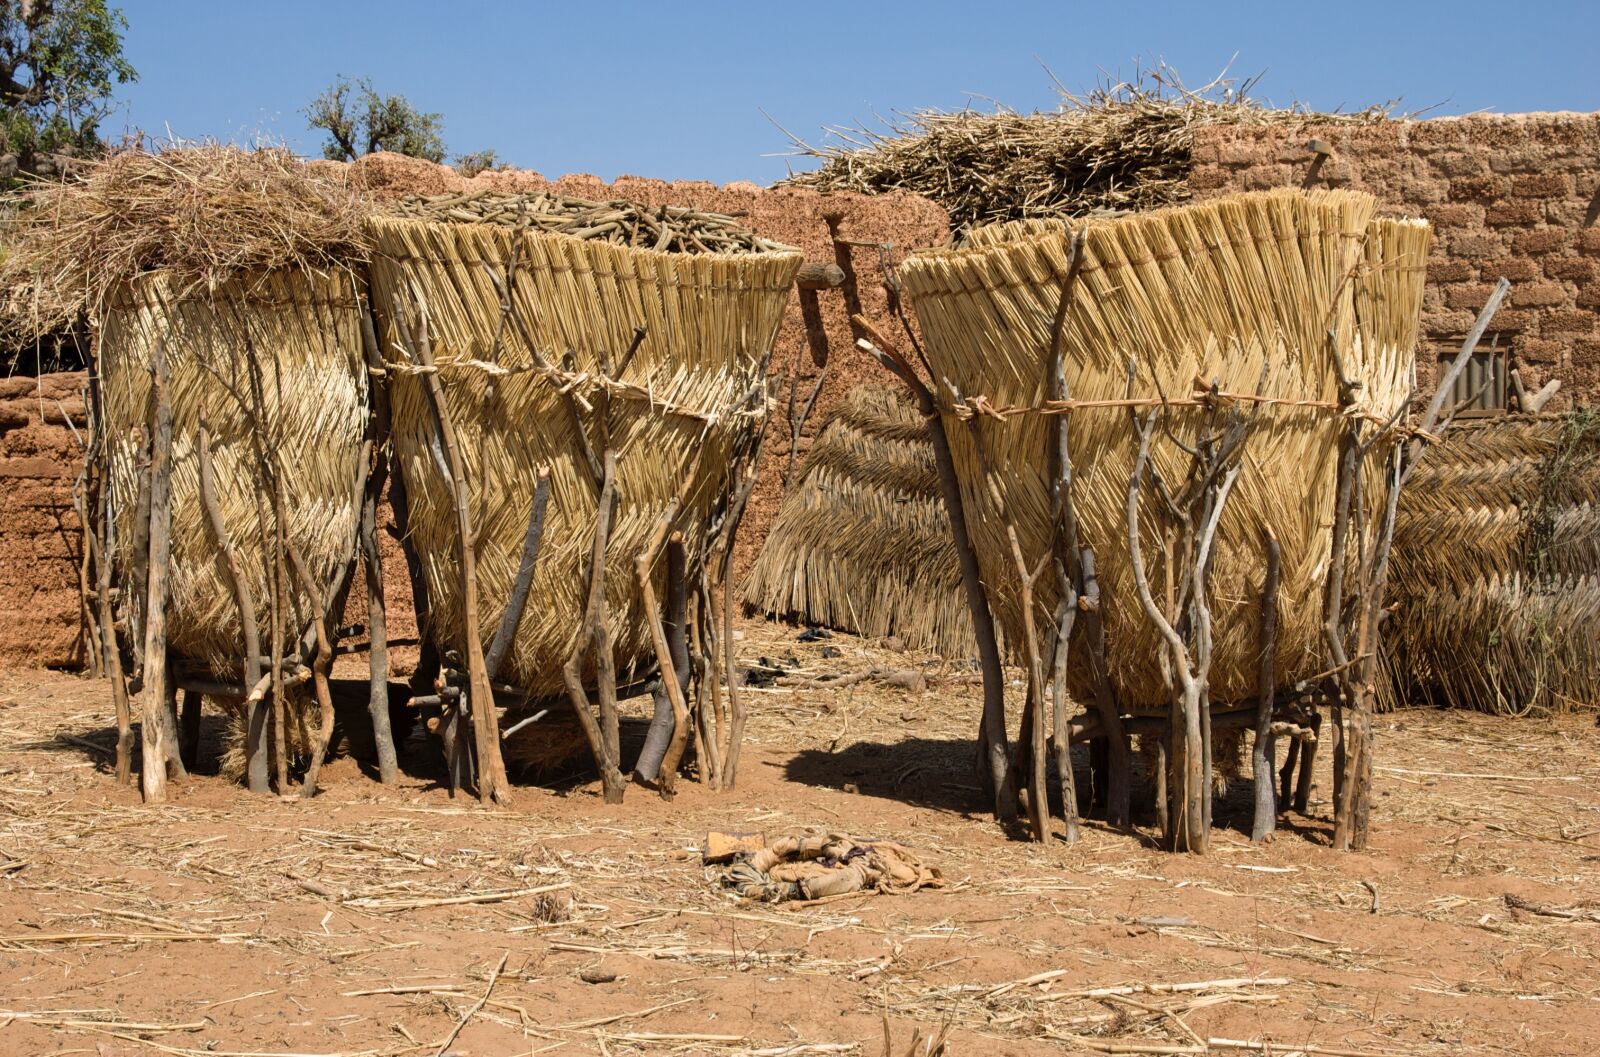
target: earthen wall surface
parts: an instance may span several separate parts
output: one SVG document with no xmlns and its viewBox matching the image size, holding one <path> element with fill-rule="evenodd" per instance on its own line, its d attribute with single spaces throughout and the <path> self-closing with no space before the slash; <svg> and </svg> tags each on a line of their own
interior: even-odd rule
<svg viewBox="0 0 1600 1057">
<path fill-rule="evenodd" d="M 73 487 L 83 461 L 79 440 L 85 427 L 82 372 L 0 379 L 0 618 L 0 667 L 76 667 L 82 664 L 84 647 L 80 618 L 79 565 L 82 556 L 79 520 L 73 504 Z"/>
<path fill-rule="evenodd" d="M 1557 377 L 1564 384 L 1550 411 L 1600 399 L 1600 114 L 1556 113 L 1500 116 L 1481 115 L 1358 126 L 1280 125 L 1257 128 L 1208 128 L 1197 131 L 1190 185 L 1198 199 L 1239 191 L 1301 185 L 1314 158 L 1306 144 L 1317 137 L 1334 149 L 1316 173 L 1316 185 L 1360 189 L 1378 196 L 1385 213 L 1422 216 L 1433 223 L 1437 239 L 1429 266 L 1418 373 L 1419 390 L 1431 393 L 1440 352 L 1458 346 L 1500 275 L 1513 282 L 1512 293 L 1490 328 L 1509 343 L 1513 365 L 1531 388 Z"/>
</svg>

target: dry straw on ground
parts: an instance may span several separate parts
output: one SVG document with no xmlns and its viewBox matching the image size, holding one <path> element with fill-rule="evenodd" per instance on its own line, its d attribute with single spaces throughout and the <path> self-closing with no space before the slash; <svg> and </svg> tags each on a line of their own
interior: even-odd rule
<svg viewBox="0 0 1600 1057">
<path fill-rule="evenodd" d="M 800 256 L 797 252 L 706 254 L 663 253 L 488 224 L 437 223 L 381 218 L 371 222 L 378 251 L 371 271 L 393 399 L 395 448 L 409 488 L 413 537 L 429 578 L 432 632 L 444 647 L 465 651 L 461 583 L 456 559 L 457 519 L 408 331 L 424 321 L 461 449 L 476 534 L 481 625 L 498 627 L 516 575 L 538 471 L 547 466 L 553 474 L 549 510 L 533 591 L 500 677 L 526 692 L 560 693 L 562 667 L 583 627 L 586 571 L 595 533 L 598 492 L 585 453 L 617 452 L 619 504 L 612 522 L 606 585 L 618 669 L 649 667 L 653 653 L 632 564 L 645 548 L 657 518 L 678 494 L 684 497 L 672 527 L 685 529 L 691 569 L 707 542 L 703 526 L 729 486 L 729 460 L 738 442 L 766 415 L 765 369 Z M 510 315 L 503 314 L 500 289 L 513 274 Z"/>
<path fill-rule="evenodd" d="M 926 425 L 914 405 L 896 390 L 864 385 L 849 391 L 822 423 L 793 488 L 789 489 L 745 586 L 746 605 L 764 612 L 873 637 L 894 636 L 911 649 L 930 649 L 950 657 L 973 657 L 975 645 Z"/>
<path fill-rule="evenodd" d="M 1070 401 L 1179 400 L 1190 406 L 1168 406 L 1152 452 L 1154 465 L 1167 480 L 1181 482 L 1189 459 L 1179 442 L 1192 444 L 1206 413 L 1196 388 L 1214 386 L 1223 404 L 1257 408 L 1237 485 L 1222 514 L 1211 568 L 1214 655 L 1210 697 L 1218 701 L 1250 698 L 1256 689 L 1259 596 L 1266 529 L 1277 533 L 1283 555 L 1277 671 L 1287 684 L 1324 668 L 1320 611 L 1333 513 L 1340 371 L 1363 384 L 1351 412 L 1386 422 L 1407 400 L 1429 229 L 1420 222 L 1372 222 L 1374 200 L 1356 192 L 1267 192 L 1111 221 L 1091 222 L 1084 228 L 1083 260 L 1062 336 Z M 1053 415 L 1035 413 L 1047 400 L 1051 327 L 1068 261 L 1064 232 L 1014 230 L 978 240 L 978 248 L 914 254 L 900 270 L 925 334 L 934 375 L 960 388 L 940 394 L 990 598 L 1008 637 L 1020 636 L 1019 587 L 1004 526 L 987 494 L 974 440 L 982 444 L 1029 563 L 1048 552 L 1052 526 L 1049 447 Z M 1139 440 L 1126 406 L 1079 407 L 1070 411 L 1076 505 L 1083 539 L 1098 555 L 1111 673 L 1127 708 L 1165 708 L 1170 695 L 1151 659 L 1161 650 L 1157 629 L 1139 613 L 1123 509 Z M 1153 589 L 1161 594 L 1174 572 L 1163 563 L 1162 509 L 1152 487 L 1140 494 L 1142 546 Z M 1042 577 L 1037 597 L 1040 612 L 1052 613 L 1057 593 L 1053 577 Z M 1073 664 L 1073 695 L 1087 700 L 1086 664 Z M 978 400 L 990 411 L 973 416 L 962 400 Z"/>
<path fill-rule="evenodd" d="M 1424 458 L 1402 497 L 1396 529 L 1392 596 L 1399 605 L 1385 640 L 1392 687 L 1408 700 L 1419 700 L 1502 713 L 1591 706 L 1595 700 L 1594 673 L 1600 670 L 1600 518 L 1600 420 L 1587 409 L 1566 415 L 1522 415 L 1460 422 Z"/>
<path fill-rule="evenodd" d="M 1081 97 L 1064 92 L 1057 111 L 1037 113 L 919 110 L 889 123 L 887 129 L 855 128 L 829 130 L 841 143 L 817 147 L 795 140 L 797 154 L 823 160 L 820 169 L 791 176 L 788 183 L 819 189 L 880 193 L 901 190 L 922 194 L 948 209 L 955 230 L 1033 216 L 1082 216 L 1105 210 L 1141 210 L 1181 203 L 1189 198 L 1188 177 L 1195 131 L 1205 126 L 1330 123 L 1369 124 L 1389 119 L 1389 107 L 1375 107 L 1349 114 L 1311 112 L 1302 108 L 1273 109 L 1247 98 L 1249 84 L 1238 86 L 1219 80 L 1199 90 L 1185 90 L 1170 70 L 1161 67 L 1129 82 L 1103 86 Z"/>
</svg>

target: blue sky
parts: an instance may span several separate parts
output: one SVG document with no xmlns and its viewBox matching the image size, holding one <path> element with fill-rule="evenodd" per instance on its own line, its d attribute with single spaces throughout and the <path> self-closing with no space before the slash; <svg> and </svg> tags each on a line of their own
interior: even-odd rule
<svg viewBox="0 0 1600 1057">
<path fill-rule="evenodd" d="M 1475 111 L 1600 110 L 1600 85 L 1593 50 L 1600 33 L 1600 5 L 1591 0 L 1423 3 L 1415 0 L 1257 3 L 1049 3 L 786 0 L 690 3 L 495 3 L 470 0 L 115 0 L 130 22 L 125 48 L 141 79 L 118 94 L 122 106 L 103 128 L 247 141 L 263 136 L 313 155 L 321 148 L 299 110 L 337 75 L 370 76 L 381 92 L 406 94 L 420 109 L 441 112 L 451 154 L 493 147 L 503 160 L 553 176 L 568 172 L 770 182 L 786 173 L 786 139 L 773 122 L 814 141 L 825 127 L 920 107 L 954 108 L 991 99 L 1021 110 L 1053 107 L 1056 97 L 1045 66 L 1070 89 L 1090 88 L 1102 74 L 1128 75 L 1140 61 L 1165 60 L 1192 86 L 1205 82 L 1230 63 L 1235 75 L 1265 74 L 1255 94 L 1278 104 L 1299 100 L 1324 110 L 1402 98 L 1404 107 L 1446 114 Z"/>
</svg>

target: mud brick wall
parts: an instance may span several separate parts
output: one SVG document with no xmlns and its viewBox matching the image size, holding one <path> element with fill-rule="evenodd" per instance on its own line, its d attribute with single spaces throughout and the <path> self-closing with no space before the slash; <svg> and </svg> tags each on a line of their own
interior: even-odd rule
<svg viewBox="0 0 1600 1057">
<path fill-rule="evenodd" d="M 1550 410 L 1600 402 L 1600 147 L 1600 115 L 1555 113 L 1501 116 L 1484 115 L 1350 127 L 1317 125 L 1201 129 L 1197 131 L 1190 185 L 1197 199 L 1244 190 L 1301 185 L 1313 158 L 1306 145 L 1311 138 L 1324 139 L 1335 151 L 1317 171 L 1317 185 L 1359 189 L 1377 195 L 1386 213 L 1423 216 L 1434 224 L 1437 238 L 1429 267 L 1418 368 L 1419 389 L 1431 393 L 1440 351 L 1459 344 L 1498 277 L 1510 279 L 1514 288 L 1491 327 L 1510 342 L 1512 363 L 1531 389 L 1556 376 L 1564 385 Z"/>
<path fill-rule="evenodd" d="M 83 373 L 67 373 L 0 379 L 0 615 L 0 667 L 77 667 L 82 664 L 84 643 L 81 633 L 79 583 L 81 536 L 71 493 L 82 464 L 82 451 L 72 429 L 84 430 Z"/>
</svg>

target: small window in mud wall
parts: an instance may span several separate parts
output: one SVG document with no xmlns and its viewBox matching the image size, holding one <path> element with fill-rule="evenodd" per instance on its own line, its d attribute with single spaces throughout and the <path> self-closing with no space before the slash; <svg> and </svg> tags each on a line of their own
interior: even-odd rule
<svg viewBox="0 0 1600 1057">
<path fill-rule="evenodd" d="M 1466 366 L 1456 380 L 1445 404 L 1446 414 L 1454 407 L 1460 416 L 1471 417 L 1505 414 L 1508 408 L 1510 341 L 1498 332 L 1484 335 Z M 1440 348 L 1436 377 L 1442 378 L 1459 352 L 1460 344 Z"/>
</svg>

